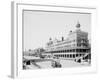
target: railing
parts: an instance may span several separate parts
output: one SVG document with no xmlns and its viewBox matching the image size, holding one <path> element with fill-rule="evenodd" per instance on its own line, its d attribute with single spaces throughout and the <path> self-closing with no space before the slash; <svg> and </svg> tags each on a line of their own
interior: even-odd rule
<svg viewBox="0 0 100 80">
<path fill-rule="evenodd" d="M 77 61 L 80 59 L 81 60 L 90 54 L 91 53 L 87 53 L 83 56 L 75 58 L 76 62 Z"/>
</svg>

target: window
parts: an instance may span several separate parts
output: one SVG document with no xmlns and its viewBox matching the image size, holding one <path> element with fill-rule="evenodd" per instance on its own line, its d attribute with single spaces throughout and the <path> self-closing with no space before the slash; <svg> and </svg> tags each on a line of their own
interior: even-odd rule
<svg viewBox="0 0 100 80">
<path fill-rule="evenodd" d="M 75 42 L 75 40 L 72 41 Z"/>
<path fill-rule="evenodd" d="M 66 51 L 69 52 L 69 50 Z"/>
<path fill-rule="evenodd" d="M 67 52 L 67 50 L 64 51 Z"/>
<path fill-rule="evenodd" d="M 66 56 L 69 57 L 69 54 Z"/>
<path fill-rule="evenodd" d="M 78 57 L 78 54 L 76 54 L 76 57 Z"/>
<path fill-rule="evenodd" d="M 69 51 L 72 52 L 72 50 Z"/>
<path fill-rule="evenodd" d="M 72 57 L 71 53 L 70 55 L 70 59 Z"/>
<path fill-rule="evenodd" d="M 75 54 L 73 54 L 73 58 L 75 58 Z"/>
<path fill-rule="evenodd" d="M 75 52 L 75 49 L 73 49 L 73 52 Z"/>
</svg>

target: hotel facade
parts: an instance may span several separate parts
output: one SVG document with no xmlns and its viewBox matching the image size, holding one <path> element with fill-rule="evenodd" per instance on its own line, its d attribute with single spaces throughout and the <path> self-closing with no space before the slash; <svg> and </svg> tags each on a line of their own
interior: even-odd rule
<svg viewBox="0 0 100 80">
<path fill-rule="evenodd" d="M 63 36 L 61 40 L 56 39 L 54 40 L 53 40 L 50 38 L 48 43 L 46 44 L 45 53 L 41 54 L 43 55 L 51 57 L 56 57 L 60 59 L 71 59 L 84 58 L 86 56 L 90 57 L 91 55 L 91 50 L 90 43 L 88 37 L 88 32 L 85 32 L 80 29 L 81 26 L 79 22 L 78 22 L 75 27 L 76 27 L 76 30 L 74 31 L 70 31 L 67 38 L 65 40 Z"/>
</svg>

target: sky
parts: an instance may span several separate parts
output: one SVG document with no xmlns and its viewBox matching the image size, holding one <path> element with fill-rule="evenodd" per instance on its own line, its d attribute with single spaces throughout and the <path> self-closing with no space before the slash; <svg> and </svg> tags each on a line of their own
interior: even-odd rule
<svg viewBox="0 0 100 80">
<path fill-rule="evenodd" d="M 91 28 L 91 14 L 78 13 L 74 13 L 66 12 L 67 13 L 54 12 L 38 11 L 24 11 L 23 17 L 24 19 L 24 24 L 23 22 L 24 29 L 23 27 L 24 33 L 24 40 L 23 38 L 24 44 L 23 43 L 24 47 L 24 51 L 25 50 L 33 49 L 31 50 L 41 47 L 45 47 L 47 42 L 48 42 L 50 37 L 53 39 L 57 38 L 57 39 L 61 40 L 61 37 L 64 36 L 64 38 L 67 38 L 68 34 L 71 29 L 73 31 L 77 28 L 75 27 L 78 21 L 81 25 L 81 27 L 80 27 L 82 31 L 88 32 L 89 38 L 90 40 Z"/>
</svg>

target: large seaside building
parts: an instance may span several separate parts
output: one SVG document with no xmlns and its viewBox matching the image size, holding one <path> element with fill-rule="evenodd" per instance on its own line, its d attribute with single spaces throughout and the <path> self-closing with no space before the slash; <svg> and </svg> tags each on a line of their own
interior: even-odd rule
<svg viewBox="0 0 100 80">
<path fill-rule="evenodd" d="M 80 27 L 81 27 L 79 21 L 76 26 L 76 30 L 74 31 L 70 31 L 68 35 L 67 39 L 64 39 L 64 37 L 62 37 L 62 40 L 59 40 L 55 39 L 57 40 L 52 40 L 50 37 L 50 39 L 46 46 L 45 53 L 43 53 L 43 55 L 48 56 L 53 56 L 58 58 L 62 58 L 75 59 L 81 57 L 86 56 L 90 54 L 91 54 L 91 50 L 90 52 L 91 49 L 88 38 L 88 33 L 81 30 Z"/>
</svg>

